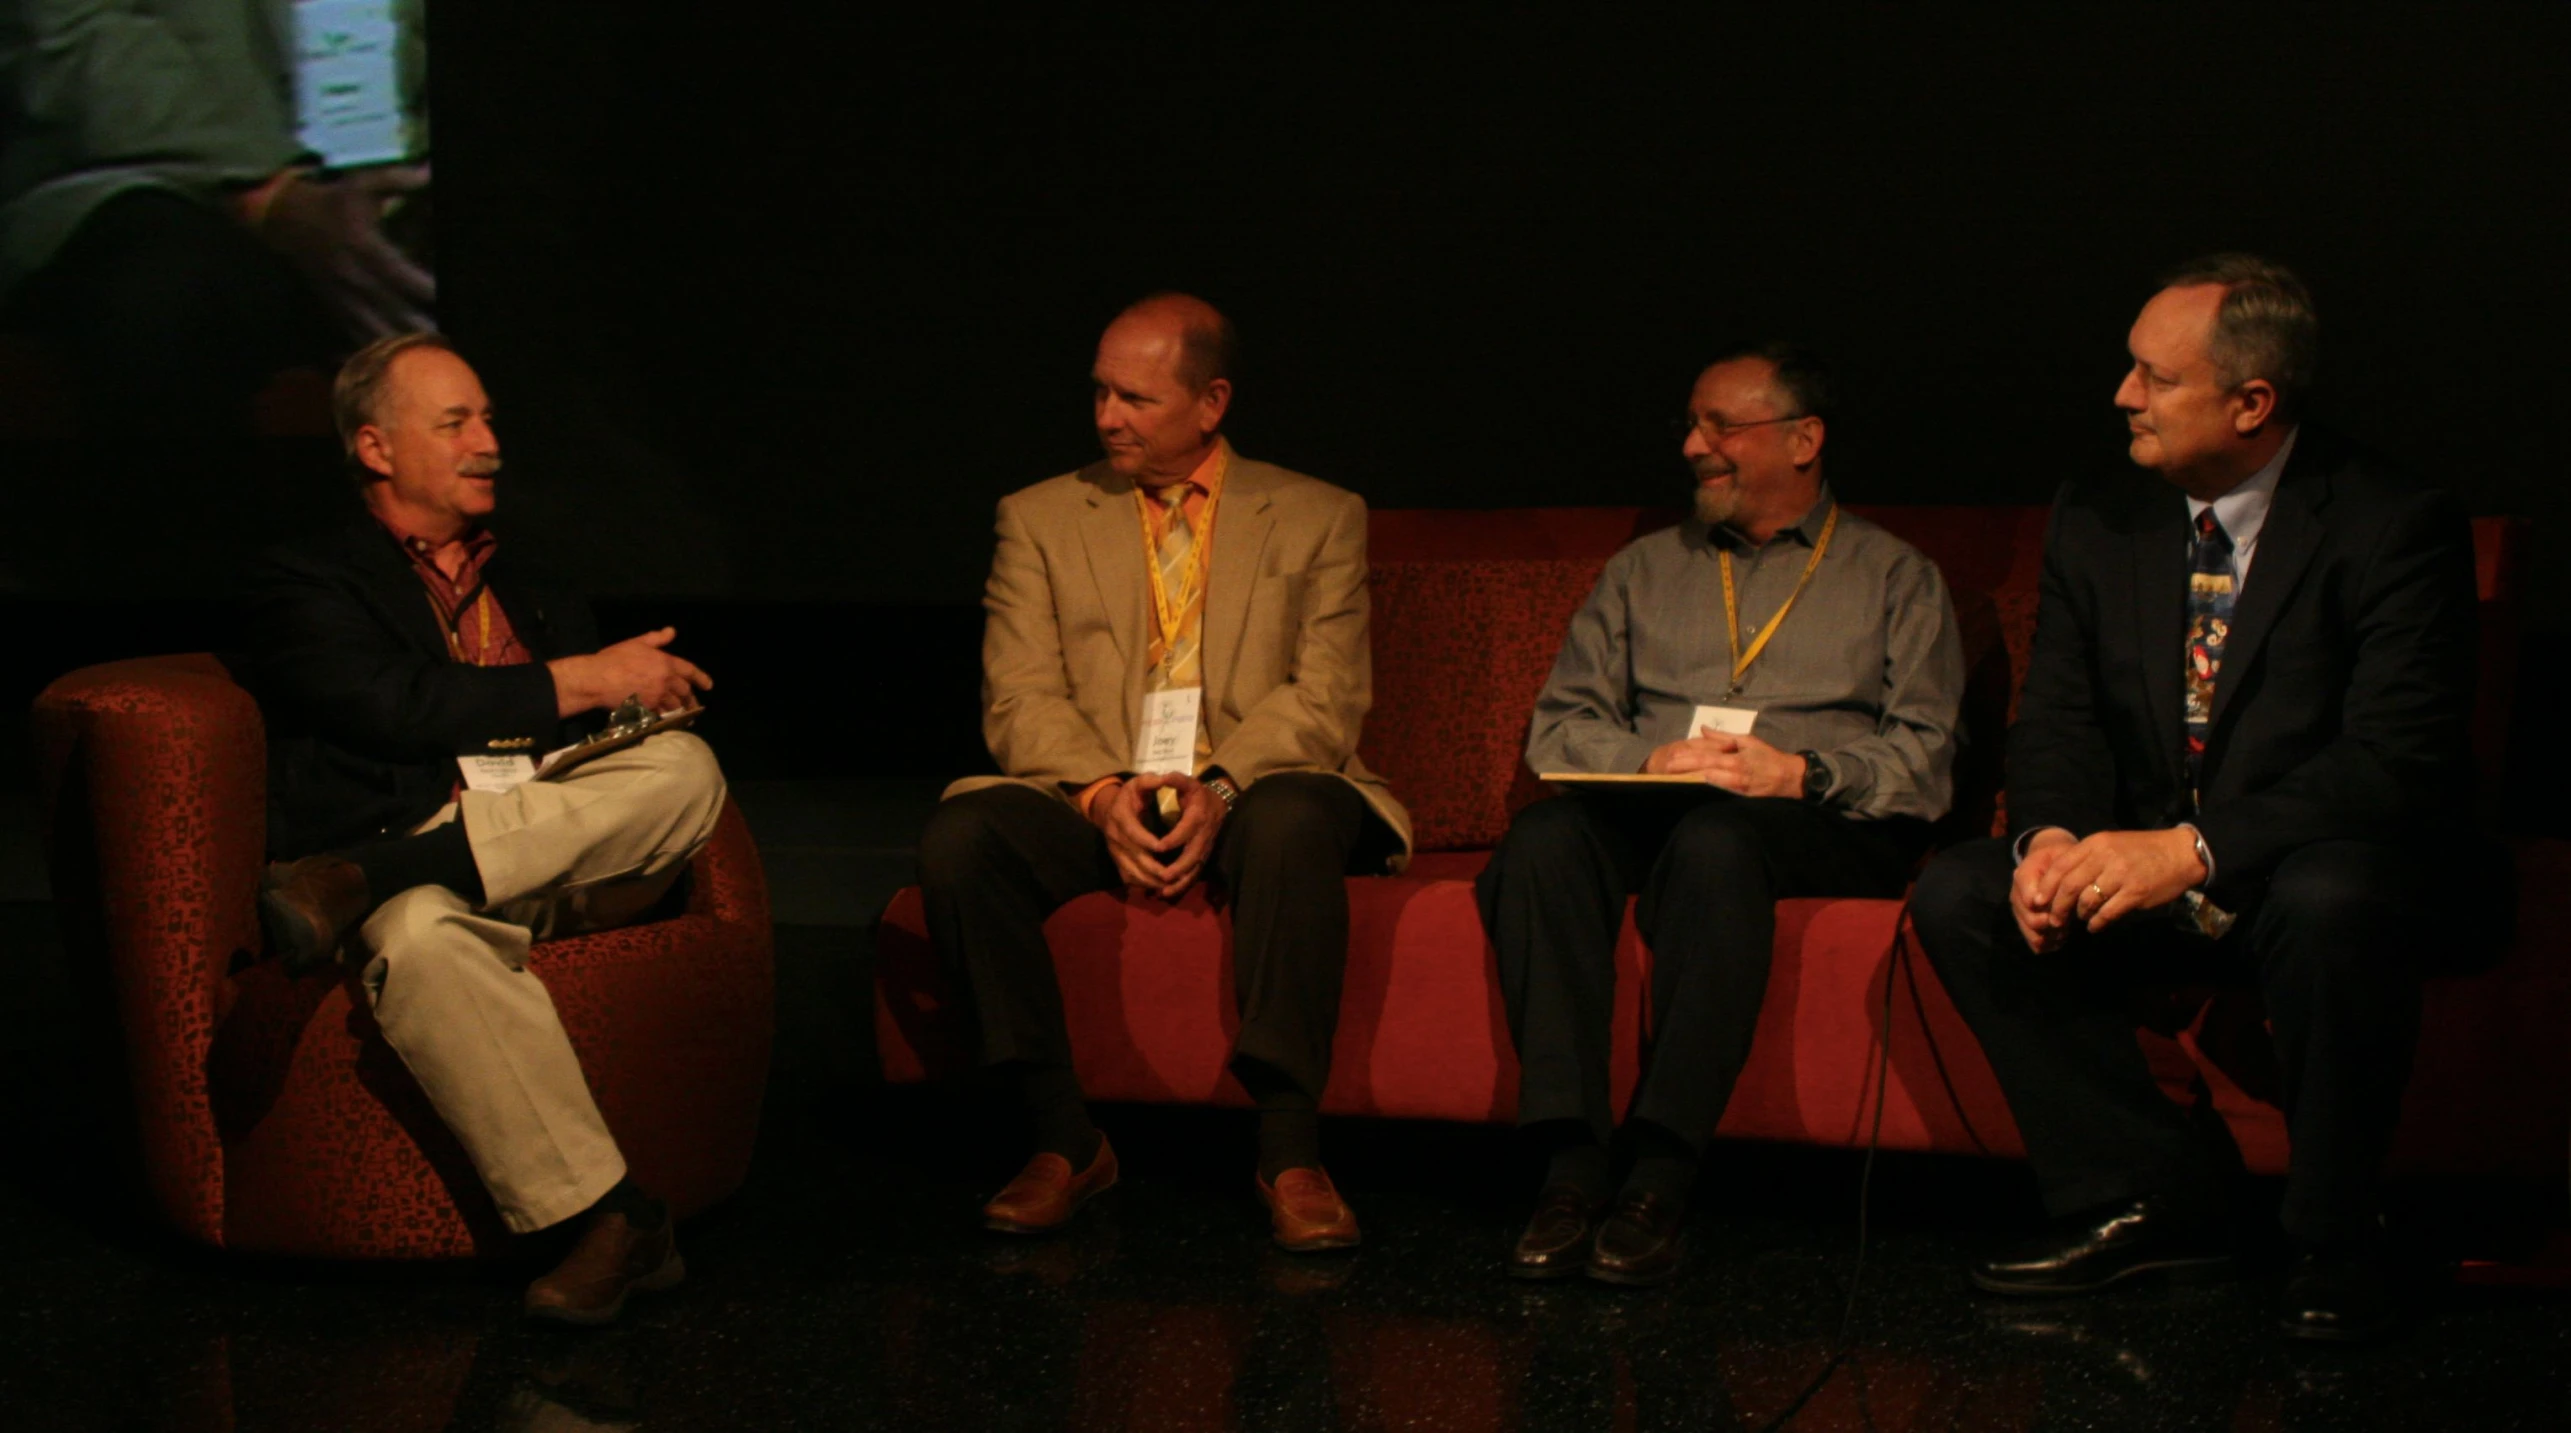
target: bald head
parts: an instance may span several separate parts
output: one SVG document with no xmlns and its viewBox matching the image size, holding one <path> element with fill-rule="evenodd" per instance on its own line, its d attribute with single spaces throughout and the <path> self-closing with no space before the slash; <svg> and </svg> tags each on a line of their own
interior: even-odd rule
<svg viewBox="0 0 2571 1433">
<path fill-rule="evenodd" d="M 1111 467 L 1148 488 L 1187 478 L 1212 449 L 1229 403 L 1234 336 L 1229 320 L 1205 301 L 1184 294 L 1159 293 L 1135 303 L 1119 314 L 1102 335 L 1093 368 L 1094 414 L 1100 440 Z"/>
<path fill-rule="evenodd" d="M 1184 293 L 1162 292 L 1147 296 L 1123 310 L 1111 324 L 1107 333 L 1114 337 L 1121 328 L 1129 339 L 1174 345 L 1178 378 L 1193 392 L 1202 392 L 1216 380 L 1230 381 L 1237 340 L 1233 325 L 1221 312 L 1202 299 Z"/>
</svg>

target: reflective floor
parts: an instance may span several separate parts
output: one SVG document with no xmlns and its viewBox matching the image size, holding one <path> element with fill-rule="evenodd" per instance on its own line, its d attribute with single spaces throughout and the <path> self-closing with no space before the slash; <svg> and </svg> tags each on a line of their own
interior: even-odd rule
<svg viewBox="0 0 2571 1433">
<path fill-rule="evenodd" d="M 1499 1273 L 1531 1179 L 1502 1130 L 1358 1121 L 1325 1128 L 1331 1166 L 1366 1226 L 1362 1250 L 1298 1259 L 1271 1250 L 1249 1185 L 1250 1129 L 1237 1114 L 1107 1108 L 1127 1179 L 1060 1238 L 1019 1242 L 979 1231 L 972 1210 L 1014 1167 L 1011 1122 L 968 1091 L 883 1091 L 866 1080 L 859 931 L 823 896 L 783 894 L 779 909 L 819 913 L 780 930 L 780 1047 L 771 1103 L 748 1187 L 681 1233 L 691 1280 L 599 1333 L 528 1327 L 516 1315 L 519 1288 L 553 1250 L 537 1239 L 515 1267 L 347 1268 L 222 1259 L 154 1239 L 122 1200 L 76 1056 L 40 1015 L 57 997 L 49 912 L 0 895 L 0 985 L 15 1001 L 0 1033 L 0 1427 L 53 1430 L 816 1429 L 1967 1430 L 2571 1429 L 2571 1295 L 2425 1279 L 2413 1328 L 2377 1350 L 2293 1349 L 2272 1335 L 2273 1276 L 2208 1289 L 2142 1289 L 2080 1303 L 2018 1304 L 1973 1295 L 1958 1272 L 1965 1256 L 2034 1216 L 2025 1170 L 1966 1159 L 1885 1156 L 1873 1170 L 1871 1231 L 1847 1354 L 1833 1369 L 1854 1266 L 1861 1156 L 1841 1151 L 1721 1145 L 1700 1187 L 1687 1271 L 1660 1291 L 1513 1284 Z M 2414 1190 L 2411 1232 L 2427 1256 L 2521 1249 L 2558 1215 L 2559 1190 Z M 771 869 L 873 860 L 897 875 L 898 859 L 817 841 Z"/>
</svg>

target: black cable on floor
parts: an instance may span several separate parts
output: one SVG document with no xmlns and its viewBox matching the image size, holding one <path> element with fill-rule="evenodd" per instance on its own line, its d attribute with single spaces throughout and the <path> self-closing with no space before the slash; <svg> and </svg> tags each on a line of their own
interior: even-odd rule
<svg viewBox="0 0 2571 1433">
<path fill-rule="evenodd" d="M 1854 1350 L 1854 1328 L 1870 1234 L 1871 1180 L 1880 1146 L 1881 1127 L 1888 1098 L 1889 1055 L 1892 1032 L 1894 982 L 1909 972 L 1906 907 L 1895 927 L 1894 940 L 1887 952 L 1877 1062 L 1874 1078 L 1875 1106 L 1860 1178 L 1857 1242 L 1841 1324 L 1834 1338 L 1834 1351 L 1821 1369 L 1779 1413 L 1761 1426 L 1757 1433 L 1775 1433 L 1792 1420 L 1843 1367 Z M 1915 978 L 1912 998 L 1917 999 Z"/>
</svg>

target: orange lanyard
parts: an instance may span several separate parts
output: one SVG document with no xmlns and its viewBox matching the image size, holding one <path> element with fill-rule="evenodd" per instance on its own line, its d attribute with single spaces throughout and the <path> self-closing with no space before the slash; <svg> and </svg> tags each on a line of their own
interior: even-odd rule
<svg viewBox="0 0 2571 1433">
<path fill-rule="evenodd" d="M 1158 558 L 1159 539 L 1155 537 L 1149 506 L 1155 501 L 1138 484 L 1135 494 L 1154 613 L 1163 643 L 1175 641 L 1186 605 L 1204 591 L 1208 577 L 1217 509 L 1228 464 L 1228 456 L 1219 456 L 1207 484 L 1207 497 L 1186 582 L 1176 595 L 1169 591 Z"/>
<path fill-rule="evenodd" d="M 1835 529 L 1838 512 L 1835 501 L 1794 588 L 1783 604 L 1754 638 L 1746 653 L 1741 648 L 1738 603 L 1730 551 L 1725 547 L 1718 552 L 1732 659 L 1733 691 L 1737 693 L 1743 677 L 1779 628 L 1822 560 Z"/>
</svg>

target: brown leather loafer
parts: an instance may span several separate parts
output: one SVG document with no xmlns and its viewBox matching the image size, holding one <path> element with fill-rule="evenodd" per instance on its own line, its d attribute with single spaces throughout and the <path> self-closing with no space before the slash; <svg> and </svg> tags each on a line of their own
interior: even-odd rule
<svg viewBox="0 0 2571 1433">
<path fill-rule="evenodd" d="M 638 1231 L 622 1213 L 594 1214 L 575 1247 L 559 1266 L 527 1287 L 523 1309 L 529 1317 L 585 1326 L 605 1325 L 617 1320 L 630 1293 L 673 1288 L 685 1280 L 685 1265 L 674 1244 L 674 1220 L 666 1218 L 656 1230 Z"/>
<path fill-rule="evenodd" d="M 354 862 L 327 853 L 265 868 L 257 906 L 269 951 L 281 959 L 289 976 L 300 976 L 334 963 L 349 932 L 363 920 L 372 907 L 365 874 Z"/>
<path fill-rule="evenodd" d="M 1259 1195 L 1270 1212 L 1274 1244 L 1290 1253 L 1304 1253 L 1355 1247 L 1360 1241 L 1360 1232 L 1352 1210 L 1339 1195 L 1326 1172 L 1318 1168 L 1299 1167 L 1283 1171 L 1273 1185 L 1263 1178 L 1255 1178 Z"/>
<path fill-rule="evenodd" d="M 1563 1184 L 1546 1187 L 1539 1195 L 1535 1211 L 1514 1246 L 1508 1261 L 1508 1273 L 1513 1277 L 1536 1280 L 1562 1279 L 1582 1273 L 1601 1217 L 1607 1212 L 1605 1204 L 1593 1201 L 1580 1190 Z"/>
<path fill-rule="evenodd" d="M 1065 1156 L 1044 1152 L 1033 1156 L 1014 1179 L 982 1207 L 985 1228 L 1004 1233 L 1031 1234 L 1047 1232 L 1063 1225 L 1090 1199 L 1116 1185 L 1119 1167 L 1110 1142 L 1101 1134 L 1098 1148 L 1087 1168 L 1074 1175 Z"/>
<path fill-rule="evenodd" d="M 1631 1192 L 1620 1197 L 1598 1232 L 1584 1268 L 1592 1279 L 1625 1286 L 1645 1286 L 1663 1283 L 1678 1274 L 1683 1249 L 1685 1209 L 1683 1202 L 1650 1192 Z"/>
</svg>

